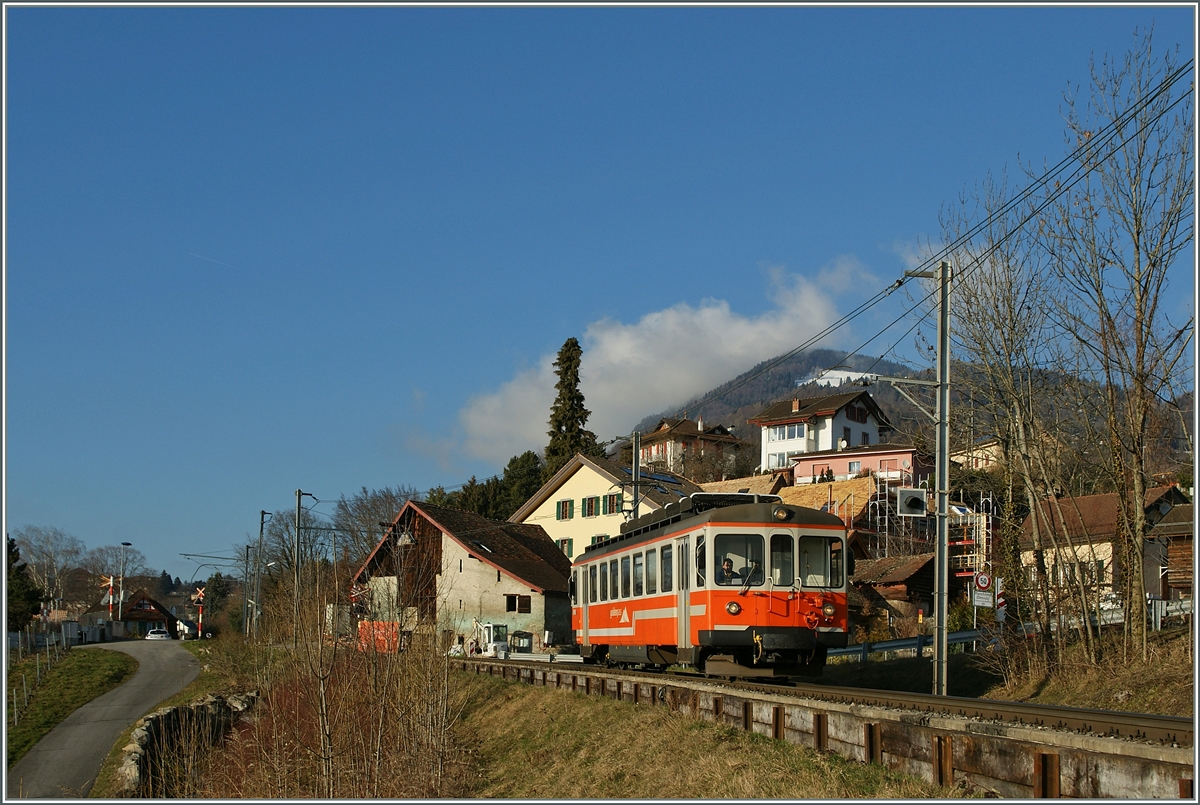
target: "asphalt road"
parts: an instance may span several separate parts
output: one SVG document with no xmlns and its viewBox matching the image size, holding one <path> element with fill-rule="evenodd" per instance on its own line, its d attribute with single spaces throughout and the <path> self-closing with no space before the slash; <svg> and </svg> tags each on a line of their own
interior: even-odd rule
<svg viewBox="0 0 1200 805">
<path fill-rule="evenodd" d="M 200 663 L 176 641 L 149 641 L 141 639 L 76 647 L 71 650 L 116 650 L 129 654 L 139 662 L 139 668 L 130 680 L 85 704 L 39 741 L 8 773 L 5 798 L 71 798 L 87 796 L 105 759 L 123 730 L 139 718 L 154 709 L 165 699 L 179 692 L 199 674 Z"/>
</svg>

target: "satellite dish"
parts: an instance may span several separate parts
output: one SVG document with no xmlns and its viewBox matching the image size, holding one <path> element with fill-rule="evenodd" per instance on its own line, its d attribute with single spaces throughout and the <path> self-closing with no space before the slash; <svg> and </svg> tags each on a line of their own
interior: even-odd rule
<svg viewBox="0 0 1200 805">
<path fill-rule="evenodd" d="M 902 461 L 902 466 L 906 469 L 910 468 L 910 460 L 906 459 Z"/>
</svg>

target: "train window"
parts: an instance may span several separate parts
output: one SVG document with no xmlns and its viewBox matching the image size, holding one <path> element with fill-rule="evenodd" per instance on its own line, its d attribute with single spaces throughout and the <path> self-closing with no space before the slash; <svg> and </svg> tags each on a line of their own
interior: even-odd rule
<svg viewBox="0 0 1200 805">
<path fill-rule="evenodd" d="M 668 544 L 663 546 L 661 550 L 661 592 L 668 593 L 672 591 L 672 546 Z"/>
<path fill-rule="evenodd" d="M 572 572 L 569 582 L 569 595 L 571 603 L 573 606 L 577 604 L 577 590 L 578 570 L 572 571 Z"/>
<path fill-rule="evenodd" d="M 741 586 L 749 581 L 749 585 L 759 586 L 763 584 L 765 576 L 764 569 L 764 542 L 761 534 L 718 534 L 714 540 L 715 561 L 723 563 L 727 559 L 731 560 L 733 573 L 732 578 L 717 583 Z"/>
<path fill-rule="evenodd" d="M 626 556 L 621 558 L 621 598 L 627 598 L 631 596 L 631 589 L 630 557 Z"/>
<path fill-rule="evenodd" d="M 646 595 L 653 595 L 657 593 L 657 561 L 656 550 L 648 550 L 645 556 L 645 573 Z"/>
<path fill-rule="evenodd" d="M 796 581 L 796 561 L 793 557 L 794 545 L 791 534 L 771 534 L 770 539 L 770 584 L 781 584 L 785 587 L 791 587 L 792 582 Z"/>
<path fill-rule="evenodd" d="M 639 553 L 633 556 L 633 596 L 639 596 L 643 595 L 644 587 L 644 576 L 643 555 Z"/>
<path fill-rule="evenodd" d="M 606 601 L 609 599 L 609 592 L 607 564 L 602 562 L 599 565 L 600 589 L 600 601 Z"/>
<path fill-rule="evenodd" d="M 598 601 L 597 570 L 596 564 L 589 567 L 589 577 L 590 603 L 595 603 Z"/>
<path fill-rule="evenodd" d="M 770 562 L 772 585 L 791 586 L 794 581 L 794 544 L 792 536 L 786 533 L 779 533 L 771 535 L 771 551 Z"/>
<path fill-rule="evenodd" d="M 611 595 L 611 599 L 614 600 L 618 599 L 619 595 L 618 588 L 618 561 L 615 559 L 609 563 Z"/>
<path fill-rule="evenodd" d="M 696 589 L 702 589 L 705 583 L 706 557 L 704 538 L 703 534 L 699 534 L 696 539 L 695 555 L 696 559 Z"/>
<path fill-rule="evenodd" d="M 817 587 L 839 587 L 843 584 L 842 539 L 835 537 L 803 536 L 799 541 L 799 567 L 801 582 L 804 586 Z"/>
</svg>

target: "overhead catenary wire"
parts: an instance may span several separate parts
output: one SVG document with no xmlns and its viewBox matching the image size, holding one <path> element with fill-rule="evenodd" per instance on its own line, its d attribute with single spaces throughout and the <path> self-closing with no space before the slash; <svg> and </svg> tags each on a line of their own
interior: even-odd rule
<svg viewBox="0 0 1200 805">
<path fill-rule="evenodd" d="M 985 230 L 994 218 L 1002 217 L 1027 201 L 1052 181 L 1056 181 L 1055 189 L 1020 222 L 967 267 L 957 272 L 952 282 L 961 283 L 983 265 L 985 259 L 1049 205 L 1113 155 L 1087 161 L 1083 157 L 1105 151 L 1111 142 L 1136 115 L 1170 89 L 1192 69 L 1193 60 L 1189 59 L 1171 74 L 1167 75 L 1156 89 L 1094 135 L 1085 139 L 1078 147 L 990 215 L 922 261 L 913 271 L 928 270 L 955 253 Z M 699 412 L 704 406 L 721 398 L 765 374 L 792 356 L 810 347 L 828 335 L 844 326 L 879 303 L 904 283 L 906 278 L 901 278 L 851 312 L 800 345 L 732 385 L 696 402 L 688 403 L 687 408 Z M 847 353 L 842 360 L 855 354 L 924 305 L 938 292 L 935 287 L 910 308 L 898 316 L 861 346 Z M 1145 127 L 1155 122 L 1184 99 L 1182 95 L 1173 101 L 1160 113 L 1131 135 L 1140 133 Z M 928 309 L 902 337 L 911 332 L 932 313 Z M 1073 164 L 1077 165 L 1064 182 L 1058 178 Z M 868 374 L 882 359 L 882 355 L 867 370 Z"/>
</svg>

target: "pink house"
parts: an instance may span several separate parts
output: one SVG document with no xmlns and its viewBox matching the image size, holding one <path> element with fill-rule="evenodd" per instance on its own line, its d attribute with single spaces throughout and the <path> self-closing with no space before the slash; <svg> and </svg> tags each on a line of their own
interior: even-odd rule
<svg viewBox="0 0 1200 805">
<path fill-rule="evenodd" d="M 789 454 L 788 459 L 792 464 L 795 485 L 811 483 L 828 471 L 832 471 L 835 480 L 846 480 L 860 475 L 867 471 L 890 480 L 913 483 L 933 472 L 934 464 L 932 457 L 923 454 L 911 445 L 884 443 L 808 453 Z"/>
</svg>

